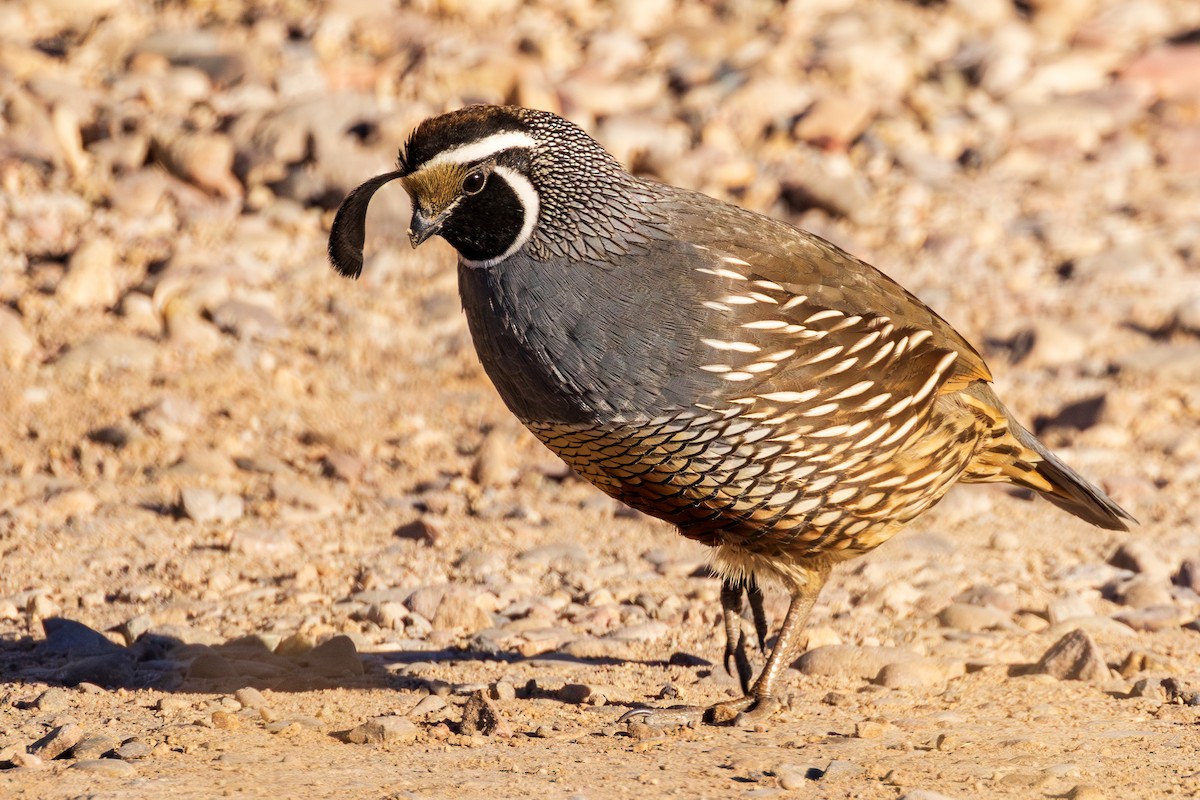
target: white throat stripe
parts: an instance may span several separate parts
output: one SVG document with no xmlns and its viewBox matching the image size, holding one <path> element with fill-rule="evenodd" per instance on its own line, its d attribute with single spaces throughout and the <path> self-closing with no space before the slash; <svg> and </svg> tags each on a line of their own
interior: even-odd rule
<svg viewBox="0 0 1200 800">
<path fill-rule="evenodd" d="M 527 134 L 519 131 L 509 131 L 491 135 L 479 140 L 460 145 L 443 151 L 424 163 L 418 171 L 443 164 L 465 164 L 480 161 L 504 151 L 517 148 L 531 148 L 535 146 L 535 140 Z"/>
<path fill-rule="evenodd" d="M 498 165 L 493 168 L 493 175 L 507 182 L 521 204 L 524 213 L 521 230 L 505 252 L 494 258 L 480 261 L 461 259 L 463 264 L 477 268 L 485 268 L 493 266 L 507 259 L 523 247 L 531 237 L 540 213 L 540 203 L 537 192 L 529 180 L 523 175 L 511 169 Z"/>
</svg>

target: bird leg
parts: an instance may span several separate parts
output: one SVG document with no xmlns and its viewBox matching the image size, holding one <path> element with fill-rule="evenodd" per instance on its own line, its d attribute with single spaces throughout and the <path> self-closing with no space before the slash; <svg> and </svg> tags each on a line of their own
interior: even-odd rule
<svg viewBox="0 0 1200 800">
<path fill-rule="evenodd" d="M 792 662 L 800 644 L 807 619 L 828 577 L 832 565 L 819 563 L 806 570 L 806 582 L 793 587 L 790 605 L 773 648 L 759 677 L 742 697 L 715 704 L 705 709 L 694 707 L 678 707 L 666 709 L 634 709 L 621 716 L 620 721 L 642 721 L 652 725 L 665 726 L 692 724 L 700 720 L 719 724 L 748 725 L 767 719 L 781 707 L 775 689 L 780 677 Z M 740 623 L 741 599 L 741 586 L 731 587 L 727 584 L 722 587 L 722 601 L 728 637 L 730 630 L 730 612 L 736 612 Z M 757 604 L 758 610 L 755 614 L 755 625 L 761 638 L 765 638 L 765 617 L 762 613 L 762 592 L 756 585 L 749 589 L 752 608 Z M 740 673 L 746 657 L 744 651 L 744 635 L 740 635 L 733 649 L 733 657 Z M 731 646 L 727 640 L 727 654 Z"/>
<path fill-rule="evenodd" d="M 715 723 L 730 723 L 740 726 L 767 719 L 781 706 L 776 694 L 776 686 L 780 677 L 792 662 L 800 643 L 807 619 L 830 572 L 829 565 L 820 565 L 808 571 L 808 581 L 793 588 L 790 605 L 773 648 L 754 686 L 742 698 L 715 704 L 709 708 L 705 716 Z M 761 590 L 755 585 L 749 590 L 752 596 L 757 589 L 759 610 L 761 615 Z M 765 616 L 761 628 L 756 614 L 756 626 L 760 631 L 760 639 L 764 638 Z"/>
<path fill-rule="evenodd" d="M 755 578 L 751 575 L 747 589 L 747 596 L 751 609 L 753 621 L 758 640 L 759 650 L 765 652 L 767 645 L 768 624 L 763 606 L 764 598 L 762 590 Z"/>
<path fill-rule="evenodd" d="M 749 694 L 753 674 L 753 670 L 745 651 L 746 638 L 742 615 L 743 607 L 742 602 L 743 584 L 727 578 L 723 582 L 720 596 L 723 613 L 725 636 L 724 666 L 727 673 L 739 679 L 743 693 Z"/>
</svg>

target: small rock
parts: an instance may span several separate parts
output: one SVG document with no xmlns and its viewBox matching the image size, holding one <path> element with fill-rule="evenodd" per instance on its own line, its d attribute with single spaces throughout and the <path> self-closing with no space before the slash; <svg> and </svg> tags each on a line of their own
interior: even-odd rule
<svg viewBox="0 0 1200 800">
<path fill-rule="evenodd" d="M 665 623 L 656 621 L 650 621 L 642 623 L 626 626 L 609 633 L 607 637 L 618 641 L 633 642 L 651 642 L 660 640 L 669 633 L 670 629 Z"/>
<path fill-rule="evenodd" d="M 874 678 L 886 665 L 906 660 L 911 660 L 918 657 L 914 652 L 902 648 L 847 645 L 829 645 L 811 650 L 803 654 L 795 664 L 796 668 L 804 674 L 846 678 Z"/>
<path fill-rule="evenodd" d="M 1171 572 L 1170 566 L 1158 553 L 1152 542 L 1139 538 L 1121 545 L 1108 560 L 1109 564 L 1118 568 L 1130 570 L 1139 574 L 1169 580 Z"/>
<path fill-rule="evenodd" d="M 1082 595 L 1074 593 L 1049 603 L 1048 616 L 1050 624 L 1056 624 L 1071 619 L 1094 616 L 1095 611 L 1091 603 Z"/>
<path fill-rule="evenodd" d="M 44 767 L 44 761 L 41 756 L 31 753 L 23 751 L 18 751 L 12 755 L 9 761 L 14 767 L 29 769 L 38 769 Z"/>
<path fill-rule="evenodd" d="M 116 753 L 119 758 L 125 761 L 140 760 L 149 756 L 151 752 L 149 745 L 140 739 L 135 738 L 127 741 L 118 747 Z"/>
<path fill-rule="evenodd" d="M 237 690 L 234 694 L 234 697 L 243 707 L 257 710 L 267 706 L 267 702 L 265 698 L 258 689 L 251 687 L 245 687 Z"/>
<path fill-rule="evenodd" d="M 413 717 L 420 717 L 444 709 L 447 705 L 446 701 L 441 697 L 433 694 L 430 694 L 421 699 L 406 716 Z"/>
<path fill-rule="evenodd" d="M 394 535 L 398 538 L 416 541 L 427 546 L 433 546 L 443 539 L 445 534 L 442 525 L 427 518 L 422 518 L 400 526 L 394 531 Z"/>
<path fill-rule="evenodd" d="M 103 775 L 108 777 L 123 778 L 134 777 L 137 773 L 137 769 L 126 761 L 115 759 L 102 758 L 79 760 L 72 764 L 70 768 L 93 774 Z"/>
<path fill-rule="evenodd" d="M 462 587 L 450 587 L 445 591 L 431 620 L 436 630 L 459 631 L 469 634 L 491 627 L 492 621 L 490 617 L 476 602 L 474 593 Z"/>
<path fill-rule="evenodd" d="M 125 369 L 145 372 L 153 368 L 158 358 L 158 348 L 152 341 L 133 335 L 113 332 L 94 335 L 68 350 L 55 364 L 60 370 L 70 373 L 88 373 L 94 371 Z"/>
<path fill-rule="evenodd" d="M 1089 634 L 1080 628 L 1065 635 L 1043 654 L 1035 668 L 1035 672 L 1053 675 L 1061 680 L 1104 681 L 1111 679 L 1111 673 L 1098 646 Z"/>
<path fill-rule="evenodd" d="M 578 705 L 585 703 L 593 693 L 593 687 L 583 684 L 565 684 L 556 693 L 557 698 L 563 702 Z"/>
<path fill-rule="evenodd" d="M 62 711 L 69 707 L 70 703 L 70 695 L 64 689 L 57 687 L 52 687 L 46 690 L 33 701 L 32 706 L 38 710 L 47 713 L 53 713 Z"/>
<path fill-rule="evenodd" d="M 1161 701 L 1167 701 L 1167 693 L 1162 684 L 1162 680 L 1158 678 L 1148 677 L 1136 681 L 1131 688 L 1128 695 L 1131 698 L 1143 698 Z"/>
<path fill-rule="evenodd" d="M 286 327 L 272 309 L 253 303 L 236 299 L 231 299 L 222 303 L 212 311 L 212 321 L 222 330 L 244 340 L 258 339 L 263 340 L 273 340 L 282 337 L 286 332 Z"/>
<path fill-rule="evenodd" d="M 336 677 L 347 675 L 364 675 L 364 668 L 353 641 L 349 636 L 339 635 L 331 638 L 311 650 L 299 659 L 302 665 L 313 671 L 325 676 Z"/>
<path fill-rule="evenodd" d="M 69 750 L 84 738 L 84 729 L 73 722 L 53 728 L 49 733 L 28 747 L 29 753 L 45 760 L 53 760 Z"/>
<path fill-rule="evenodd" d="M 1095 786 L 1084 784 L 1080 784 L 1071 788 L 1063 797 L 1067 800 L 1106 800 L 1106 796 L 1102 790 Z"/>
<path fill-rule="evenodd" d="M 499 701 L 510 701 L 516 699 L 516 690 L 513 684 L 507 681 L 498 681 L 492 686 L 491 693 L 492 698 Z"/>
<path fill-rule="evenodd" d="M 193 659 L 187 670 L 187 680 L 206 680 L 230 678 L 238 675 L 237 671 L 229 661 L 217 653 L 205 652 Z"/>
<path fill-rule="evenodd" d="M 87 736 L 73 746 L 70 754 L 72 758 L 85 760 L 99 758 L 112 751 L 118 746 L 118 742 L 110 736 L 98 735 Z"/>
<path fill-rule="evenodd" d="M 135 675 L 134 663 L 131 654 L 123 650 L 106 655 L 91 656 L 71 662 L 55 673 L 55 679 L 67 686 L 74 686 L 86 683 L 109 688 L 128 686 L 133 683 Z"/>
<path fill-rule="evenodd" d="M 1124 612 L 1114 615 L 1113 619 L 1136 631 L 1147 631 L 1151 632 L 1170 629 L 1178 627 L 1189 619 L 1180 608 L 1169 604 L 1152 606 L 1132 611 Z"/>
<path fill-rule="evenodd" d="M 356 744 L 408 744 L 414 742 L 419 734 L 419 730 L 413 722 L 405 717 L 388 715 L 374 718 L 351 729 L 347 735 L 349 741 Z"/>
<path fill-rule="evenodd" d="M 284 558 L 299 555 L 300 549 L 287 532 L 272 528 L 254 528 L 247 530 L 240 530 L 234 533 L 229 544 L 230 552 L 259 557 Z"/>
<path fill-rule="evenodd" d="M 1121 602 L 1125 605 L 1135 609 L 1144 609 L 1152 606 L 1169 605 L 1172 601 L 1170 585 L 1167 581 L 1158 576 L 1144 575 L 1140 574 L 1120 587 Z"/>
<path fill-rule="evenodd" d="M 997 608 L 990 606 L 983 606 L 964 603 L 953 603 L 942 610 L 938 615 L 938 622 L 946 627 L 966 632 L 979 632 L 1010 627 L 1012 623 L 1009 615 Z"/>
<path fill-rule="evenodd" d="M 321 516 L 337 513 L 343 509 L 343 504 L 327 491 L 307 481 L 291 475 L 275 474 L 271 481 L 271 490 L 274 497 L 279 502 L 311 511 Z"/>
<path fill-rule="evenodd" d="M 0 305 L 0 362 L 10 369 L 16 370 L 23 364 L 34 348 L 34 340 L 26 331 L 20 316 L 6 305 Z"/>
<path fill-rule="evenodd" d="M 849 761 L 841 760 L 832 760 L 824 770 L 821 779 L 825 781 L 856 777 L 862 774 L 864 770 L 862 767 Z"/>
<path fill-rule="evenodd" d="M 215 490 L 199 487 L 189 487 L 181 490 L 181 508 L 187 517 L 201 524 L 212 522 L 230 522 L 241 518 L 244 512 L 244 502 L 240 496 L 229 494 L 218 494 Z"/>
<path fill-rule="evenodd" d="M 942 684 L 951 679 L 965 674 L 965 664 L 960 661 L 945 661 L 929 658 L 919 658 L 914 660 L 898 662 L 886 665 L 874 679 L 874 683 L 890 688 L 914 688 L 932 686 Z"/>
<path fill-rule="evenodd" d="M 472 479 L 481 486 L 489 488 L 501 488 L 512 485 L 520 473 L 513 463 L 513 443 L 509 438 L 498 432 L 492 432 L 484 440 L 478 451 L 471 473 Z"/>
<path fill-rule="evenodd" d="M 885 721 L 879 720 L 865 720 L 858 722 L 855 726 L 854 737 L 861 739 L 874 739 L 881 738 L 894 729 L 894 726 Z"/>
<path fill-rule="evenodd" d="M 42 626 L 47 638 L 37 646 L 40 655 L 64 656 L 73 659 L 90 656 L 104 655 L 123 651 L 123 648 L 110 640 L 103 634 L 79 622 L 64 618 L 53 617 L 42 620 Z"/>
<path fill-rule="evenodd" d="M 464 735 L 481 734 L 488 736 L 510 737 L 512 733 L 507 723 L 493 703 L 489 700 L 483 691 L 477 691 L 470 696 L 463 709 L 463 716 L 459 732 Z"/>
<path fill-rule="evenodd" d="M 226 711 L 218 710 L 211 713 L 211 720 L 214 728 L 225 730 L 237 730 L 240 726 L 240 722 L 236 714 Z"/>
<path fill-rule="evenodd" d="M 809 787 L 813 781 L 819 780 L 823 773 L 820 769 L 814 766 L 798 766 L 786 765 L 777 767 L 773 770 L 779 783 L 780 787 L 788 791 L 795 791 Z"/>
<path fill-rule="evenodd" d="M 384 629 L 401 630 L 405 629 L 405 622 L 409 616 L 409 610 L 402 602 L 396 600 L 372 604 L 367 611 L 367 618 Z"/>
<path fill-rule="evenodd" d="M 109 308 L 117 302 L 119 292 L 114 273 L 117 252 L 111 239 L 101 237 L 87 240 L 71 255 L 66 274 L 56 288 L 56 296 L 67 306 L 73 308 Z"/>
<path fill-rule="evenodd" d="M 908 791 L 898 799 L 901 800 L 958 800 L 955 798 L 932 790 L 922 789 L 916 789 Z"/>
</svg>

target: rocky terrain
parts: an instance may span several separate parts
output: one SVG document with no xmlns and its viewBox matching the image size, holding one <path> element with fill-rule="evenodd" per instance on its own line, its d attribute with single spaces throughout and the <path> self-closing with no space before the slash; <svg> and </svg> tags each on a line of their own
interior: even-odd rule
<svg viewBox="0 0 1200 800">
<path fill-rule="evenodd" d="M 1195 0 L 727 0 L 418 0 L 397 5 L 357 0 L 10 0 L 0 11 L 0 796 L 13 798 L 270 797 L 499 797 L 1146 798 L 1200 795 L 1200 35 Z M 1103 533 L 1016 492 L 965 486 L 872 555 L 838 568 L 813 613 L 807 652 L 787 675 L 789 708 L 758 729 L 655 729 L 616 721 L 637 704 L 712 703 L 737 692 L 720 665 L 719 596 L 701 548 L 581 483 L 510 418 L 479 368 L 458 306 L 452 252 L 441 242 L 409 250 L 407 199 L 394 183 L 372 205 L 363 279 L 338 279 L 323 256 L 332 212 L 349 188 L 390 167 L 407 132 L 423 117 L 478 100 L 549 108 L 581 123 L 632 169 L 798 223 L 879 266 L 938 310 L 986 354 L 1005 402 L 1066 458 L 1142 521 L 1131 534 Z M 767 607 L 777 625 L 786 599 L 774 592 Z"/>
</svg>

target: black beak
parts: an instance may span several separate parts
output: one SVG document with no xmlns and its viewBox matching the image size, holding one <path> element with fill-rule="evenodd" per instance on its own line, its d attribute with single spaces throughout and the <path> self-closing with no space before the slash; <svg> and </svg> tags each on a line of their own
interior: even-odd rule
<svg viewBox="0 0 1200 800">
<path fill-rule="evenodd" d="M 365 219 L 369 203 L 375 192 L 385 184 L 403 176 L 403 172 L 395 171 L 375 177 L 358 187 L 347 196 L 337 211 L 331 230 L 328 252 L 332 266 L 343 276 L 356 278 L 361 274 L 363 263 L 363 247 L 365 239 Z"/>
<path fill-rule="evenodd" d="M 430 219 L 418 208 L 414 208 L 412 219 L 408 231 L 410 242 L 414 249 L 431 237 L 439 233 L 445 221 L 446 213 L 444 212 Z"/>
</svg>

